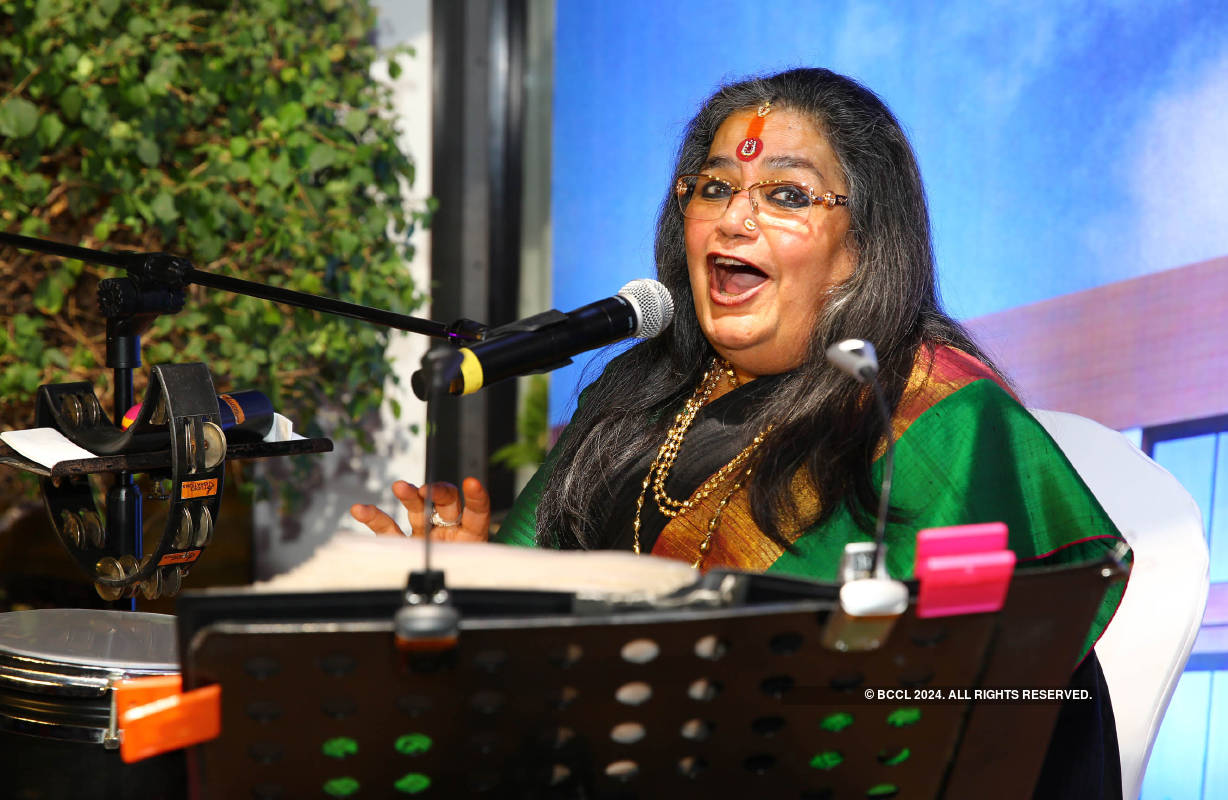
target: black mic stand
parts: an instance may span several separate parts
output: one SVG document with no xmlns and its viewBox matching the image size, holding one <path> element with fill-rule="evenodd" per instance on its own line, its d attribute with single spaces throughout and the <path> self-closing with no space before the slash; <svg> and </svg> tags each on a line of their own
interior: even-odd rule
<svg viewBox="0 0 1228 800">
<path fill-rule="evenodd" d="M 183 287 L 169 282 L 162 286 L 150 285 L 154 281 L 146 281 L 144 286 L 132 277 L 101 280 L 98 290 L 99 307 L 106 319 L 106 366 L 113 370 L 113 424 L 121 429 L 125 413 L 134 403 L 133 371 L 141 365 L 141 336 L 160 314 L 180 312 L 185 302 Z M 107 491 L 105 505 L 106 515 L 107 549 L 117 560 L 127 553 L 138 554 L 143 553 L 142 532 L 143 524 L 141 491 L 135 480 L 135 473 L 123 469 L 115 474 L 115 482 Z M 130 610 L 135 608 L 135 596 L 124 603 Z"/>
<path fill-rule="evenodd" d="M 433 570 L 431 565 L 432 519 L 435 515 L 434 496 L 434 472 L 438 463 L 438 438 L 435 433 L 440 402 L 448 396 L 448 386 L 459 372 L 460 358 L 454 348 L 434 347 L 423 357 L 422 366 L 430 390 L 427 405 L 427 432 L 425 478 L 426 496 L 424 500 L 425 536 L 423 569 L 410 572 L 402 606 L 394 615 L 394 640 L 396 647 L 410 667 L 428 668 L 438 658 L 445 657 L 455 649 L 459 634 L 460 613 L 451 602 L 442 571 Z"/>
</svg>

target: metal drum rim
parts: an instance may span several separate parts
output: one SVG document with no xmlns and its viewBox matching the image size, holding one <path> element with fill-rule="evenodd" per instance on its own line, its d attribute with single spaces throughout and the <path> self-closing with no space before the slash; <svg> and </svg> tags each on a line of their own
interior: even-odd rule
<svg viewBox="0 0 1228 800">
<path fill-rule="evenodd" d="M 0 613 L 0 672 L 11 664 L 20 673 L 31 663 L 47 664 L 46 674 L 93 675 L 105 680 L 125 674 L 172 674 L 180 671 L 175 634 L 175 616 L 145 612 L 88 609 L 37 609 Z M 90 625 L 101 627 L 95 633 L 111 646 L 106 653 L 88 652 L 65 641 L 59 631 L 70 626 L 85 628 Z M 108 651 L 122 644 L 123 629 L 146 627 L 151 638 L 157 637 L 156 653 L 150 653 L 153 643 L 143 651 L 115 654 Z"/>
</svg>

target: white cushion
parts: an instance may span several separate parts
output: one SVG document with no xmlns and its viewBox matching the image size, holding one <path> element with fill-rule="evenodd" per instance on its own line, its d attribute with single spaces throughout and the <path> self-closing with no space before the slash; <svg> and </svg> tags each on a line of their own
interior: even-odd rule
<svg viewBox="0 0 1228 800">
<path fill-rule="evenodd" d="M 1086 418 L 1069 413 L 1033 410 L 1034 414 L 1054 439 L 1129 543 L 1134 555 L 1133 569 L 1122 603 L 1096 648 L 1109 688 L 1115 715 L 1122 766 L 1124 798 L 1138 798 L 1146 764 L 1163 716 L 1198 633 L 1209 589 L 1209 562 L 1201 514 L 1196 502 L 1174 477 L 1135 447 L 1124 435 Z"/>
</svg>

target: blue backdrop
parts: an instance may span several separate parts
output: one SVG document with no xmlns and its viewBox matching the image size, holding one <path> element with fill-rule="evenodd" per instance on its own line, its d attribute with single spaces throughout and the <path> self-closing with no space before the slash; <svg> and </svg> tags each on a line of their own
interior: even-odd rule
<svg viewBox="0 0 1228 800">
<path fill-rule="evenodd" d="M 683 126 L 708 94 L 723 80 L 800 65 L 825 66 L 859 79 L 886 99 L 912 137 L 929 192 L 942 289 L 949 309 L 958 317 L 970 317 L 1228 253 L 1228 3 L 1056 2 L 1025 4 L 963 0 L 942 4 L 873 2 L 754 3 L 558 0 L 555 68 L 553 206 L 555 307 L 566 310 L 614 292 L 628 279 L 653 275 L 652 230 Z M 569 417 L 580 367 L 555 373 L 552 392 L 552 422 Z"/>
</svg>

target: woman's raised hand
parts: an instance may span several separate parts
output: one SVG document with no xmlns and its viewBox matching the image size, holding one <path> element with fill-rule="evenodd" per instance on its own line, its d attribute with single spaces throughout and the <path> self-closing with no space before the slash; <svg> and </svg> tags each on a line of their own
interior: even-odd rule
<svg viewBox="0 0 1228 800">
<path fill-rule="evenodd" d="M 432 538 L 438 541 L 486 542 L 489 538 L 490 508 L 490 497 L 479 479 L 471 477 L 463 480 L 461 492 L 452 484 L 440 482 L 433 484 L 433 500 L 437 516 L 430 528 Z M 423 536 L 428 528 L 425 510 L 426 486 L 416 486 L 403 481 L 396 481 L 392 486 L 393 493 L 408 512 L 413 536 Z M 378 535 L 405 535 L 392 517 L 374 505 L 354 504 L 350 510 L 351 516 Z M 438 524 L 439 520 L 451 524 Z"/>
</svg>

